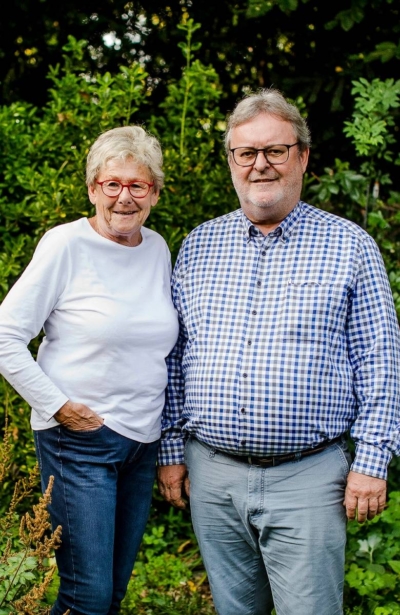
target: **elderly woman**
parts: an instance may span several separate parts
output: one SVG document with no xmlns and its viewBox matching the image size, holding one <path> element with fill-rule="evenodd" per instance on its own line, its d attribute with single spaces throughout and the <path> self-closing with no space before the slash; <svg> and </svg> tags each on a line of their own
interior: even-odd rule
<svg viewBox="0 0 400 615">
<path fill-rule="evenodd" d="M 87 161 L 88 198 L 95 207 L 96 215 L 53 228 L 43 236 L 29 265 L 0 307 L 0 371 L 32 408 L 31 418 L 43 489 L 47 486 L 50 475 L 55 477 L 50 512 L 53 526 L 62 525 L 62 545 L 56 553 L 60 579 L 59 594 L 50 614 L 62 615 L 69 609 L 71 615 L 109 615 L 117 613 L 128 583 L 149 513 L 167 376 L 165 359 L 174 345 L 178 334 L 177 318 L 170 297 L 170 255 L 165 241 L 155 232 L 143 227 L 152 207 L 156 205 L 163 182 L 162 155 L 158 141 L 138 126 L 116 128 L 103 133 L 91 147 Z M 35 362 L 26 346 L 43 328 L 45 334 Z"/>
</svg>

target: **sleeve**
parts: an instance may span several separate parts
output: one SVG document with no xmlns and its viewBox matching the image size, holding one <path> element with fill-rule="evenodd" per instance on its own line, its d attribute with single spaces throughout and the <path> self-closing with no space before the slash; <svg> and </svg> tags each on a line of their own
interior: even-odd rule
<svg viewBox="0 0 400 615">
<path fill-rule="evenodd" d="M 169 278 L 171 278 L 172 272 L 171 253 L 167 245 L 168 244 L 165 244 L 166 248 L 166 255 Z"/>
<path fill-rule="evenodd" d="M 389 282 L 381 255 L 373 239 L 368 236 L 362 247 L 359 271 L 352 299 L 347 331 L 348 339 L 349 359 L 353 367 L 354 389 L 358 409 L 356 417 L 351 429 L 351 435 L 356 444 L 356 455 L 351 469 L 356 472 L 383 479 L 387 479 L 387 466 L 393 454 L 400 455 L 400 341 L 399 328 Z"/>
<path fill-rule="evenodd" d="M 31 261 L 26 269 L 5 298 L 0 308 L 0 372 L 23 398 L 47 421 L 68 401 L 68 397 L 61 392 L 42 370 L 33 358 L 27 347 L 31 340 L 39 334 L 48 317 L 57 307 L 57 303 L 66 285 L 68 265 L 68 250 L 62 234 L 55 229 L 44 235 L 38 245 Z"/>
<path fill-rule="evenodd" d="M 176 263 L 172 277 L 172 299 L 178 314 L 179 324 L 179 334 L 177 342 L 167 359 L 168 377 L 168 385 L 166 391 L 166 399 L 162 417 L 162 433 L 158 459 L 159 465 L 171 465 L 184 463 L 184 454 L 185 436 L 182 430 L 184 423 L 183 413 L 185 400 L 185 389 L 184 376 L 182 370 L 182 361 L 187 341 L 187 332 L 182 318 L 181 303 L 181 295 L 182 257 L 183 247 L 182 247 Z"/>
</svg>

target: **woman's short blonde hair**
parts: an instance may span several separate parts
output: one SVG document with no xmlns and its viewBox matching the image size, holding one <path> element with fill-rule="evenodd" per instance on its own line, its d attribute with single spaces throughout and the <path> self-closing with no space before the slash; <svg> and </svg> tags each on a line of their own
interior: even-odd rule
<svg viewBox="0 0 400 615">
<path fill-rule="evenodd" d="M 157 138 L 148 133 L 141 126 L 126 126 L 115 128 L 102 133 L 93 144 L 90 149 L 87 157 L 86 172 L 86 185 L 93 186 L 101 170 L 107 165 L 109 161 L 117 159 L 124 161 L 130 157 L 137 163 L 142 164 L 148 168 L 155 185 L 155 189 L 158 191 L 164 186 L 164 174 L 162 170 L 163 158 L 161 147 Z"/>
</svg>

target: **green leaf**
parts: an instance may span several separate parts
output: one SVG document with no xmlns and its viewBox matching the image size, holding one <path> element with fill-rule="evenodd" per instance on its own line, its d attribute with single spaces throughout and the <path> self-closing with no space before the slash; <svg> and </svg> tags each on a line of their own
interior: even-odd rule
<svg viewBox="0 0 400 615">
<path fill-rule="evenodd" d="M 398 560 L 392 560 L 388 561 L 389 566 L 391 567 L 393 571 L 400 575 L 400 561 Z"/>
</svg>

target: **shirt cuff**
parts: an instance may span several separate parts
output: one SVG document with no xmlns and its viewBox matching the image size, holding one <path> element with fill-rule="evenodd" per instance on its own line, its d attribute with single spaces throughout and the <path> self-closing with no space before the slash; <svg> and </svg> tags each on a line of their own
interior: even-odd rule
<svg viewBox="0 0 400 615">
<path fill-rule="evenodd" d="M 387 480 L 387 471 L 388 465 L 393 455 L 389 451 L 381 449 L 375 446 L 364 443 L 358 443 L 356 447 L 356 453 L 354 461 L 351 467 L 352 471 L 369 476 L 382 479 Z"/>
<path fill-rule="evenodd" d="M 184 455 L 185 443 L 185 438 L 181 437 L 174 439 L 169 439 L 161 440 L 158 456 L 158 464 L 162 466 L 181 464 L 185 463 Z"/>
</svg>

